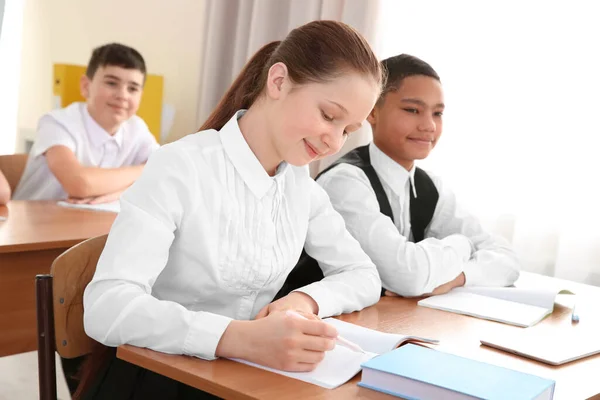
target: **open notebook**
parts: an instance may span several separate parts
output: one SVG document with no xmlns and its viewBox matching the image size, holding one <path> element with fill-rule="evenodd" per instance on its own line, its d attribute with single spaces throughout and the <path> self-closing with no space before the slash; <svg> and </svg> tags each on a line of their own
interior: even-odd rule
<svg viewBox="0 0 600 400">
<path fill-rule="evenodd" d="M 489 332 L 485 333 L 480 341 L 482 345 L 491 347 L 552 365 L 560 365 L 600 353 L 600 343 L 596 329 L 562 329 L 558 331 L 546 332 L 526 329 L 516 331 L 497 333 Z"/>
<path fill-rule="evenodd" d="M 418 305 L 495 321 L 522 327 L 529 327 L 536 324 L 553 311 L 555 299 L 558 294 L 574 294 L 568 290 L 552 289 L 533 289 L 509 287 L 461 287 L 453 289 L 449 293 L 430 297 L 419 301 Z"/>
<path fill-rule="evenodd" d="M 391 351 L 403 343 L 411 341 L 435 344 L 437 340 L 428 339 L 420 337 L 386 333 L 366 328 L 332 318 L 328 318 L 323 320 L 337 328 L 339 335 L 359 345 L 366 353 L 359 352 L 351 350 L 346 347 L 338 345 L 332 350 L 326 353 L 322 362 L 312 372 L 288 372 L 266 367 L 240 359 L 232 359 L 235 361 L 250 365 L 329 389 L 333 389 L 345 383 L 361 371 L 361 364 L 381 354 Z"/>
<path fill-rule="evenodd" d="M 116 201 L 107 203 L 97 204 L 75 204 L 64 201 L 60 201 L 57 203 L 59 206 L 71 208 L 84 209 L 89 210 L 111 212 L 118 213 L 120 210 L 120 204 L 118 200 Z"/>
</svg>

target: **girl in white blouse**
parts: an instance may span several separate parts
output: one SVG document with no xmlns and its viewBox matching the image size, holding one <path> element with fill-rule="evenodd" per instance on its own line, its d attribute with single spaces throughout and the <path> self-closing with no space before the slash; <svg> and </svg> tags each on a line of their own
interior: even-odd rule
<svg viewBox="0 0 600 400">
<path fill-rule="evenodd" d="M 293 30 L 283 41 L 267 44 L 253 56 L 199 132 L 165 146 L 152 155 L 139 180 L 121 197 L 121 210 L 111 230 L 95 274 L 84 295 L 84 324 L 88 335 L 108 347 L 130 344 L 168 353 L 192 355 L 209 361 L 219 356 L 244 359 L 278 369 L 303 372 L 314 369 L 327 351 L 333 348 L 337 331 L 317 318 L 359 310 L 378 301 L 381 284 L 376 268 L 345 228 L 343 220 L 333 208 L 324 190 L 309 177 L 307 163 L 337 152 L 351 132 L 357 130 L 377 100 L 384 79 L 380 65 L 365 39 L 347 25 L 330 21 L 315 21 Z M 86 398 L 148 398 L 203 398 L 207 395 L 113 358 L 103 372 L 91 374 L 102 378 L 89 390 L 82 389 Z M 325 278 L 271 303 L 303 250 L 320 262 Z M 309 320 L 291 318 L 282 311 L 290 309 L 303 313 Z"/>
</svg>

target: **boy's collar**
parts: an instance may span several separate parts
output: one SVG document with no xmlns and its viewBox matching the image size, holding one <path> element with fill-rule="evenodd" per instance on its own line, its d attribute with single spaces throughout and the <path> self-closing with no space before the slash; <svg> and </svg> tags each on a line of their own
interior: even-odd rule
<svg viewBox="0 0 600 400">
<path fill-rule="evenodd" d="M 381 179 L 383 179 L 396 195 L 403 196 L 405 192 L 404 188 L 405 188 L 407 180 L 410 180 L 414 196 L 417 197 L 416 189 L 414 181 L 415 165 L 413 165 L 409 172 L 401 165 L 396 162 L 376 146 L 374 142 L 371 142 L 369 148 L 369 153 L 372 165 L 375 169 Z"/>
<path fill-rule="evenodd" d="M 102 147 L 107 141 L 112 140 L 116 143 L 120 150 L 122 146 L 123 140 L 123 129 L 122 124 L 119 128 L 116 133 L 112 135 L 99 125 L 97 121 L 92 117 L 88 110 L 86 103 L 82 103 L 83 113 L 86 130 L 91 142 L 94 147 Z"/>
</svg>

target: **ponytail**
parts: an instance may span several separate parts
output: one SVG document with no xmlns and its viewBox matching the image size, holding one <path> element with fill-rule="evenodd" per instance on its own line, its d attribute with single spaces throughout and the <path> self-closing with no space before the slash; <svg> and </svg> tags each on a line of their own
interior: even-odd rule
<svg viewBox="0 0 600 400">
<path fill-rule="evenodd" d="M 272 55 L 281 42 L 279 41 L 274 41 L 260 48 L 248 62 L 222 98 L 217 106 L 204 123 L 199 129 L 199 131 L 210 129 L 220 130 L 231 118 L 239 109 L 248 109 L 254 102 L 262 91 L 266 80 L 266 71 L 270 66 L 269 61 Z"/>
</svg>

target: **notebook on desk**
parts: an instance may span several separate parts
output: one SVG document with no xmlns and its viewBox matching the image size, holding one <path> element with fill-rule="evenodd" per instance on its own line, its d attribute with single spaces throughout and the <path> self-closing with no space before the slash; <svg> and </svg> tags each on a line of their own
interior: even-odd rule
<svg viewBox="0 0 600 400">
<path fill-rule="evenodd" d="M 262 366 L 245 360 L 234 359 L 232 360 L 270 371 L 329 389 L 333 389 L 345 383 L 356 375 L 361 369 L 361 364 L 379 355 L 390 351 L 402 344 L 410 341 L 434 344 L 439 341 L 426 338 L 381 332 L 332 318 L 322 320 L 336 327 L 339 335 L 361 346 L 366 353 L 357 352 L 343 346 L 337 345 L 333 350 L 326 352 L 323 360 L 312 372 L 288 372 Z"/>
<path fill-rule="evenodd" d="M 574 294 L 566 290 L 544 289 L 533 289 L 509 287 L 461 287 L 453 289 L 449 293 L 430 297 L 419 301 L 418 305 L 495 321 L 522 327 L 529 327 L 536 324 L 553 311 L 555 299 L 558 294 Z"/>
<path fill-rule="evenodd" d="M 501 335 L 487 334 L 479 341 L 483 345 L 552 365 L 560 365 L 600 353 L 600 343 L 597 332 L 593 330 L 570 329 L 566 326 L 555 332 L 542 332 L 535 330 L 521 330 L 513 332 L 505 332 Z"/>
<path fill-rule="evenodd" d="M 56 204 L 63 207 L 81 209 L 97 211 L 111 212 L 118 213 L 120 210 L 120 204 L 118 200 L 116 201 L 107 203 L 95 204 L 77 204 L 71 203 L 64 201 L 60 201 Z"/>
</svg>

